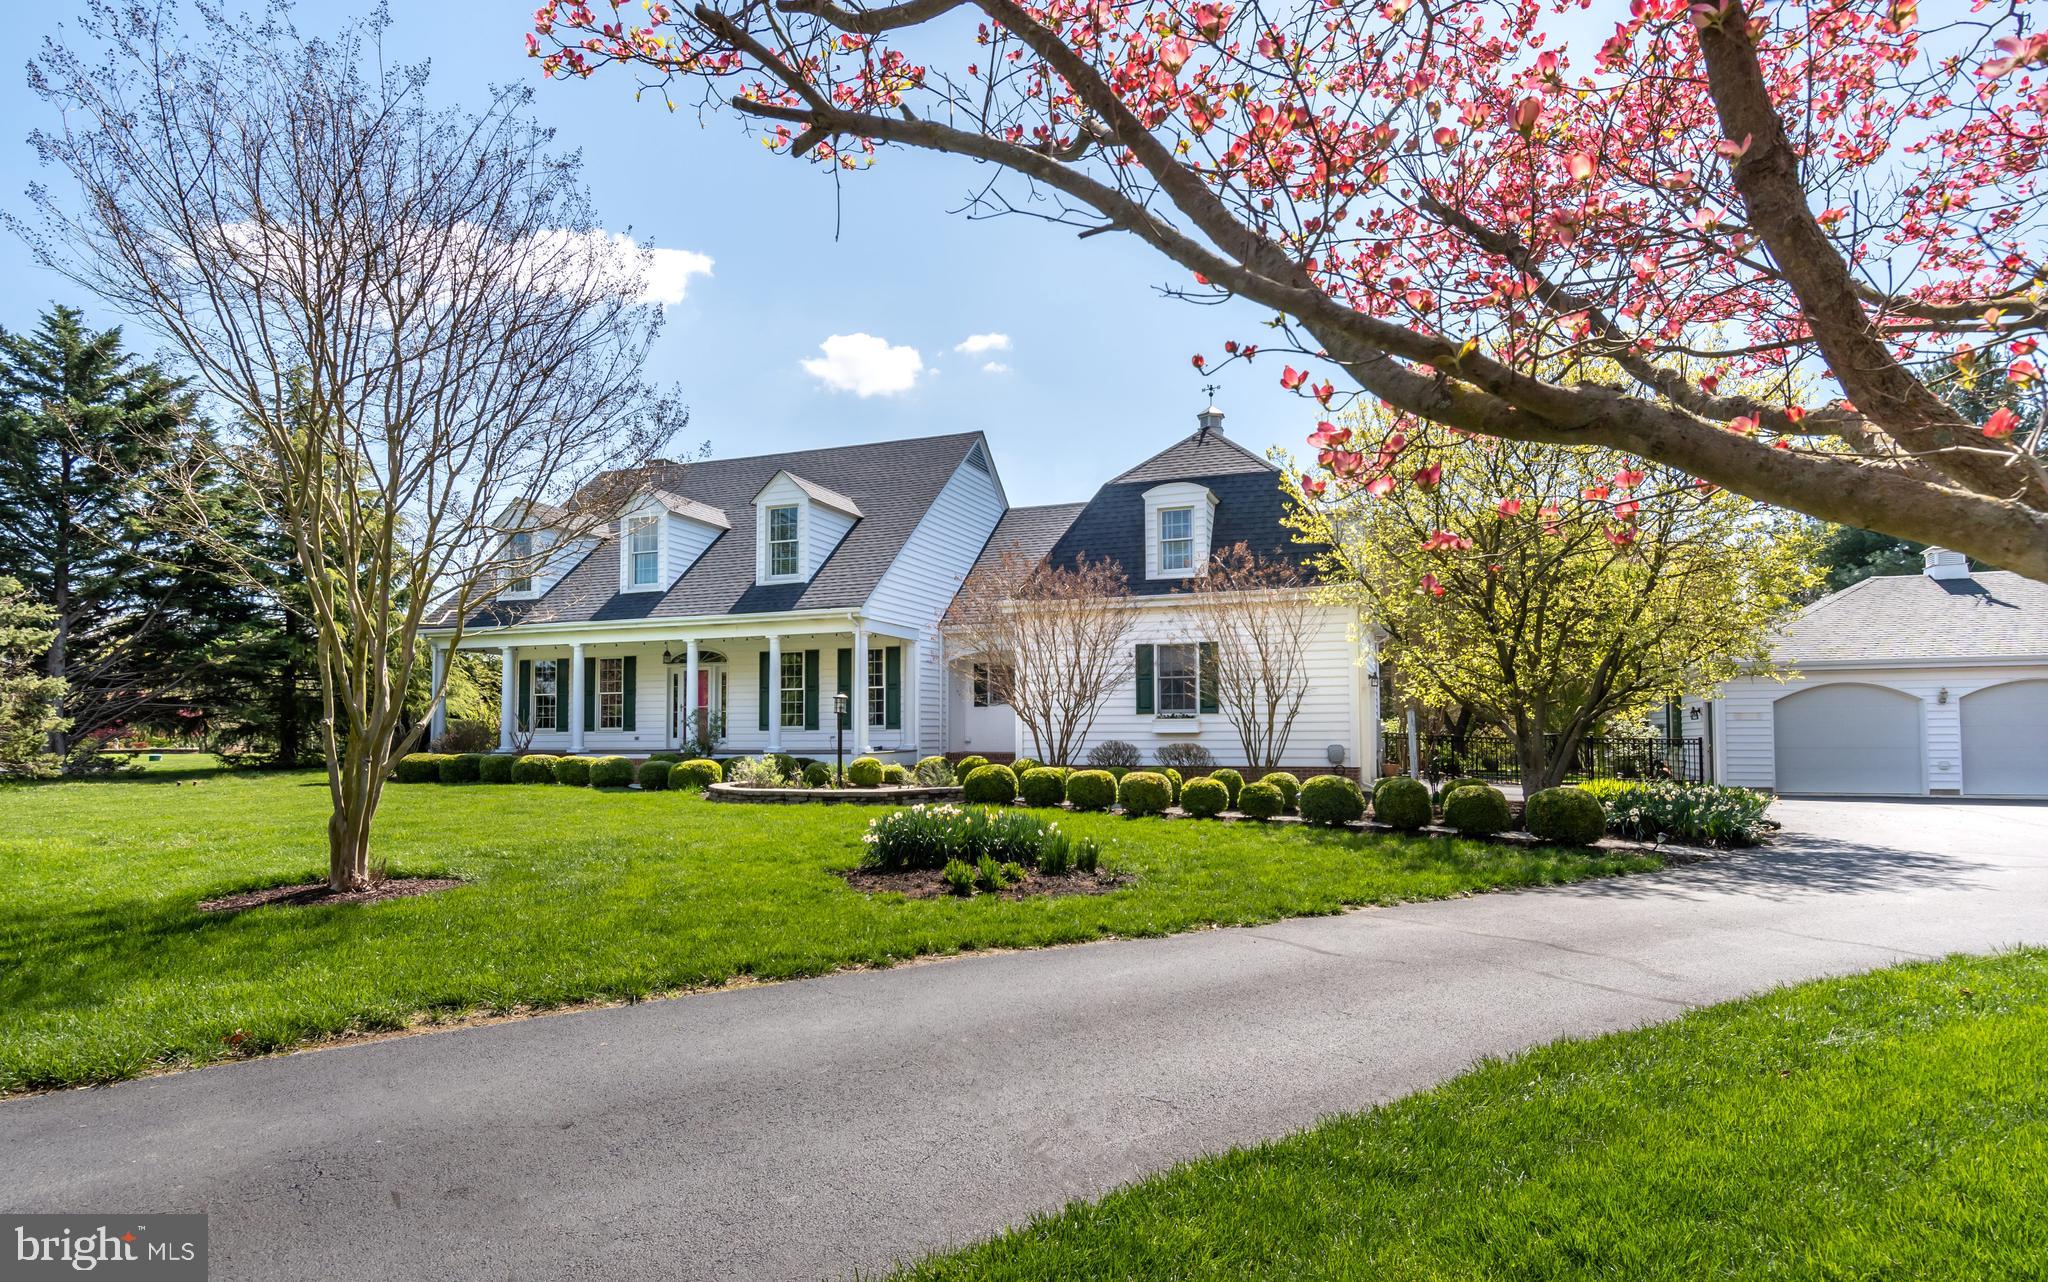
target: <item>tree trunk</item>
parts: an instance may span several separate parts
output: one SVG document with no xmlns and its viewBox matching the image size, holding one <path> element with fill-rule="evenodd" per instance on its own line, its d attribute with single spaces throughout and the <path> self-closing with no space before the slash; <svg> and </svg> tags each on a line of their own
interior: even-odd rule
<svg viewBox="0 0 2048 1282">
<path fill-rule="evenodd" d="M 1532 723 L 1525 721 L 1516 727 L 1515 738 L 1521 785 L 1525 797 L 1552 785 L 1546 782 L 1555 765 L 1549 753 L 1549 746 L 1540 722 Z"/>
</svg>

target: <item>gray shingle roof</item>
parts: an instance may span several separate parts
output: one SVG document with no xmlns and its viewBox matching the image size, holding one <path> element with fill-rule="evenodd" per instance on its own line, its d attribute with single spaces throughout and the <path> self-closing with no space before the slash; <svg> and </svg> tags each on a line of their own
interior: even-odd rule
<svg viewBox="0 0 2048 1282">
<path fill-rule="evenodd" d="M 1934 579 L 1920 573 L 1870 578 L 1808 606 L 1786 627 L 1773 654 L 1780 662 L 1803 663 L 1958 660 L 2048 655 L 2048 584 L 2006 571 L 1985 571 L 1966 578 Z"/>
<path fill-rule="evenodd" d="M 1010 557 L 1012 565 L 1031 566 L 1043 560 L 1085 507 L 1081 502 L 1009 509 L 1005 512 L 970 572 L 973 576 L 987 576 L 1002 572 L 1006 556 Z"/>
<path fill-rule="evenodd" d="M 1250 473 L 1273 473 L 1278 469 L 1270 462 L 1233 441 L 1222 431 L 1199 430 L 1111 480 L 1110 484 L 1166 481 Z"/>
<path fill-rule="evenodd" d="M 864 604 L 938 494 L 982 436 L 975 432 L 740 458 L 649 465 L 644 483 L 722 511 L 731 523 L 666 593 L 619 593 L 616 541 L 608 538 L 537 601 L 493 603 L 472 615 L 471 626 L 596 621 L 849 608 Z M 756 585 L 754 496 L 778 473 L 784 470 L 807 477 L 857 504 L 861 514 L 835 551 L 805 583 Z"/>
</svg>

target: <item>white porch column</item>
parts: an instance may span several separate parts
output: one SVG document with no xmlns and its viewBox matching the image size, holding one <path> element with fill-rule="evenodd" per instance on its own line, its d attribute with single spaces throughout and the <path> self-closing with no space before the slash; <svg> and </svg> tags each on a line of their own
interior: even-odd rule
<svg viewBox="0 0 2048 1282">
<path fill-rule="evenodd" d="M 768 735 L 766 748 L 769 753 L 781 752 L 781 712 L 780 697 L 781 639 L 779 635 L 770 634 L 768 638 L 768 679 L 769 687 L 767 692 L 768 720 Z"/>
<path fill-rule="evenodd" d="M 696 736 L 697 716 L 697 694 L 699 682 L 699 643 L 694 637 L 686 640 L 686 657 L 684 677 L 684 690 L 681 702 L 683 713 L 681 740 L 676 747 L 690 741 Z"/>
<path fill-rule="evenodd" d="M 429 742 L 437 741 L 446 733 L 445 681 L 448 663 L 448 652 L 445 645 L 435 644 L 430 647 L 431 671 L 431 690 L 434 697 L 430 708 L 429 725 Z"/>
<path fill-rule="evenodd" d="M 517 654 L 516 647 L 508 645 L 501 647 L 501 695 L 499 751 L 509 753 L 514 748 L 514 734 L 518 719 L 516 670 Z"/>
<path fill-rule="evenodd" d="M 852 629 L 852 675 L 849 716 L 852 723 L 853 743 L 852 748 L 854 757 L 868 755 L 870 750 L 869 677 L 869 638 L 865 627 L 857 626 Z"/>
<path fill-rule="evenodd" d="M 570 737 L 569 746 L 571 754 L 580 754 L 584 751 L 585 663 L 584 643 L 572 643 L 570 664 L 571 668 L 569 687 L 571 706 L 569 714 Z"/>
<path fill-rule="evenodd" d="M 920 699 L 922 687 L 919 642 L 906 640 L 902 642 L 901 669 L 902 688 L 900 697 L 901 737 L 898 743 L 911 749 L 913 761 L 923 755 L 921 741 Z"/>
</svg>

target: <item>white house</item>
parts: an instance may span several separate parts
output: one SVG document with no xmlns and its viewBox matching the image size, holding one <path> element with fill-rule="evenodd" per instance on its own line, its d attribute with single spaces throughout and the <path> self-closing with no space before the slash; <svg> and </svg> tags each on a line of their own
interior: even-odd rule
<svg viewBox="0 0 2048 1282">
<path fill-rule="evenodd" d="M 1132 666 L 1124 688 L 1111 695 L 1090 738 L 1131 740 L 1150 758 L 1166 742 L 1200 742 L 1224 765 L 1243 755 L 1189 657 L 1198 645 L 1172 592 L 1207 565 L 1211 552 L 1244 541 L 1265 554 L 1293 555 L 1276 468 L 1223 436 L 1220 411 L 1208 410 L 1198 431 L 1103 486 L 1087 504 L 1011 509 L 984 437 L 970 433 L 686 464 L 655 462 L 579 494 L 625 494 L 597 536 L 559 541 L 522 534 L 516 549 L 532 566 L 468 619 L 458 644 L 502 656 L 500 750 L 637 754 L 682 747 L 703 733 L 721 757 L 770 752 L 829 758 L 836 742 L 832 695 L 850 694 L 845 749 L 908 763 L 928 754 L 1029 755 L 1015 716 L 977 692 L 973 666 L 946 652 L 941 621 L 976 562 L 1009 550 L 1035 558 L 1114 557 L 1130 577 Z M 1372 762 L 1377 721 L 1370 635 L 1349 609 L 1325 608 L 1312 684 L 1287 749 L 1286 764 L 1320 771 Z M 441 665 L 452 628 L 429 629 Z"/>
<path fill-rule="evenodd" d="M 1873 577 L 1806 607 L 1786 628 L 1773 657 L 1796 674 L 1790 681 L 1748 677 L 1723 686 L 1704 719 L 1719 782 L 1798 795 L 2048 797 L 2048 585 L 2008 572 L 1971 572 L 1963 554 L 1930 547 L 1923 574 Z"/>
</svg>

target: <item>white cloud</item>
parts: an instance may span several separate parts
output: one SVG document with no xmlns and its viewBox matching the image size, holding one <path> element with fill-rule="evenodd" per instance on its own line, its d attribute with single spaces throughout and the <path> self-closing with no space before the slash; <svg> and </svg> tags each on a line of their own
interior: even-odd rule
<svg viewBox="0 0 2048 1282">
<path fill-rule="evenodd" d="M 834 390 L 852 392 L 862 397 L 898 394 L 912 389 L 925 368 L 920 352 L 909 346 L 892 346 L 884 339 L 864 333 L 830 336 L 819 345 L 824 357 L 803 359 L 801 367 Z"/>
<path fill-rule="evenodd" d="M 993 375 L 1008 373 L 1010 368 L 1007 364 L 996 361 L 984 362 L 981 368 L 983 372 Z"/>
<path fill-rule="evenodd" d="M 683 302 L 691 276 L 712 274 L 713 260 L 707 255 L 693 251 L 644 247 L 625 234 L 594 229 L 586 232 L 551 231 L 542 235 L 544 249 L 570 269 L 563 273 L 573 279 L 579 270 L 593 279 L 605 280 L 621 291 L 631 290 L 637 301 L 667 305 Z"/>
<path fill-rule="evenodd" d="M 680 303 L 684 300 L 690 278 L 699 275 L 710 277 L 713 267 L 712 257 L 695 251 L 655 248 L 652 252 L 652 261 L 647 272 L 642 295 L 644 301 L 666 304 Z"/>
<path fill-rule="evenodd" d="M 973 334 L 954 347 L 955 352 L 971 355 L 979 355 L 993 351 L 1008 351 L 1011 347 L 1011 340 L 1008 335 L 1001 333 Z"/>
</svg>

